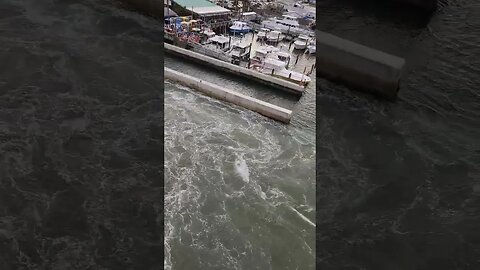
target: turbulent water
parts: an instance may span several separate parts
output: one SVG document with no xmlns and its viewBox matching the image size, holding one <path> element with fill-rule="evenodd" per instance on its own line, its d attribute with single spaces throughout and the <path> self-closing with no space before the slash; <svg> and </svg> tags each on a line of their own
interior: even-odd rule
<svg viewBox="0 0 480 270">
<path fill-rule="evenodd" d="M 110 1 L 2 0 L 0 6 L 0 269 L 159 269 L 163 264 L 163 181 L 162 147 L 163 139 L 162 60 L 160 56 L 162 31 L 159 23 L 123 10 Z"/>
<path fill-rule="evenodd" d="M 158 269 L 164 265 L 179 269 L 312 269 L 316 250 L 316 265 L 322 269 L 480 269 L 480 109 L 479 56 L 480 6 L 475 0 L 452 1 L 440 9 L 427 25 L 408 14 L 362 7 L 337 1 L 322 1 L 317 28 L 406 58 L 408 65 L 397 102 L 387 103 L 319 79 L 317 90 L 311 89 L 299 101 L 290 96 L 274 94 L 267 89 L 168 58 L 166 64 L 189 72 L 295 110 L 291 125 L 282 125 L 257 114 L 204 97 L 188 89 L 165 83 L 166 227 L 163 231 L 163 167 L 162 163 L 163 125 L 162 88 L 161 27 L 158 22 L 124 10 L 111 1 L 1 0 L 0 10 L 0 269 Z M 317 193 L 312 172 L 317 155 Z M 315 98 L 319 117 L 315 120 Z M 315 228 L 319 239 L 314 243 Z M 317 212 L 316 228 L 312 223 Z M 167 245 L 164 253 L 164 231 Z"/>
<path fill-rule="evenodd" d="M 327 269 L 480 269 L 480 79 L 480 6 L 477 0 L 460 0 L 450 2 L 439 10 L 427 24 L 413 14 L 388 8 L 376 8 L 371 1 L 366 4 L 349 2 L 329 1 L 319 6 L 317 28 L 340 36 L 405 58 L 408 64 L 397 102 L 391 103 L 377 100 L 322 80 L 317 81 L 317 209 L 317 268 Z"/>
<path fill-rule="evenodd" d="M 165 263 L 167 269 L 314 269 L 315 265 L 315 117 L 315 90 L 313 82 L 302 98 L 282 94 L 257 84 L 248 82 L 241 78 L 222 73 L 167 56 L 165 62 L 166 66 L 229 88 L 295 110 L 291 125 L 280 124 L 256 113 L 202 96 L 191 90 L 171 83 L 165 84 L 165 234 L 166 238 Z"/>
</svg>

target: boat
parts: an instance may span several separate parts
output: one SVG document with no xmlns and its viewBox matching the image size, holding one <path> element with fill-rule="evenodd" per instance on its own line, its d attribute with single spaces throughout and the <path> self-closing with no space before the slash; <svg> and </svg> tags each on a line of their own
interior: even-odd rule
<svg viewBox="0 0 480 270">
<path fill-rule="evenodd" d="M 266 36 L 267 41 L 272 43 L 276 43 L 283 40 L 284 38 L 284 36 L 280 31 L 274 30 L 267 33 Z"/>
<path fill-rule="evenodd" d="M 293 35 L 297 36 L 301 34 L 308 35 L 314 35 L 314 32 L 307 29 L 302 28 L 298 22 L 298 17 L 288 14 L 284 14 L 281 19 L 273 18 L 262 21 L 261 25 L 266 28 L 273 30 L 279 31 L 287 35 Z"/>
<path fill-rule="evenodd" d="M 315 12 L 316 14 L 314 7 L 307 7 L 301 3 L 299 2 L 297 2 L 292 5 L 286 6 L 285 9 L 288 13 L 293 14 L 297 14 L 298 16 L 299 17 L 305 19 L 315 20 Z"/>
<path fill-rule="evenodd" d="M 286 64 L 282 61 L 267 57 L 260 65 L 256 64 L 251 66 L 251 68 L 260 72 L 266 74 L 289 81 L 303 85 L 307 85 L 311 81 L 310 77 L 302 73 L 294 71 L 288 70 L 286 68 Z"/>
<path fill-rule="evenodd" d="M 303 50 L 307 48 L 307 45 L 310 39 L 308 36 L 303 35 L 299 35 L 299 37 L 295 40 L 294 45 L 294 49 L 299 50 Z"/>
<path fill-rule="evenodd" d="M 245 42 L 240 41 L 232 44 L 231 48 L 227 53 L 231 56 L 232 62 L 233 63 L 240 63 L 241 60 L 246 60 L 248 61 L 250 54 L 251 46 L 252 45 Z"/>
<path fill-rule="evenodd" d="M 231 27 L 229 28 L 232 33 L 247 33 L 251 31 L 251 29 L 246 22 L 239 21 L 235 21 Z"/>
<path fill-rule="evenodd" d="M 217 49 L 223 51 L 227 51 L 229 48 L 230 43 L 230 39 L 222 35 L 215 35 L 207 40 L 207 42 L 206 46 L 212 48 Z"/>
<path fill-rule="evenodd" d="M 230 39 L 224 36 L 220 35 L 216 35 L 213 37 L 208 39 L 205 44 L 199 43 L 189 43 L 193 51 L 213 58 L 221 60 L 225 62 L 232 62 L 232 56 L 227 53 L 230 48 Z"/>
<path fill-rule="evenodd" d="M 311 39 L 309 42 L 308 46 L 307 47 L 307 52 L 310 54 L 315 54 L 316 52 L 316 43 L 315 39 Z"/>
<path fill-rule="evenodd" d="M 202 34 L 206 36 L 207 38 L 211 38 L 215 36 L 216 34 L 213 30 L 209 29 L 205 29 L 201 31 L 200 34 Z"/>
<path fill-rule="evenodd" d="M 256 49 L 251 59 L 254 63 L 262 63 L 266 58 L 270 58 L 282 61 L 283 62 L 288 66 L 289 62 L 290 62 L 291 56 L 289 52 L 283 51 L 276 47 L 268 45 L 264 46 L 261 46 Z"/>
<path fill-rule="evenodd" d="M 266 39 L 267 33 L 270 32 L 270 29 L 265 28 L 261 28 L 258 33 L 257 36 L 257 40 L 262 40 Z"/>
</svg>

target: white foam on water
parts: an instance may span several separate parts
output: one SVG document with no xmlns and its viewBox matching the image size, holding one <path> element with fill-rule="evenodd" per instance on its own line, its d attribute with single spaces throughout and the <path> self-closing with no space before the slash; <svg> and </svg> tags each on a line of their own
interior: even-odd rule
<svg viewBox="0 0 480 270">
<path fill-rule="evenodd" d="M 249 169 L 245 160 L 243 157 L 238 157 L 236 161 L 235 162 L 235 170 L 237 174 L 241 177 L 244 182 L 249 183 L 250 179 L 249 174 Z"/>
<path fill-rule="evenodd" d="M 312 221 L 302 214 L 297 210 L 294 207 L 290 206 L 288 207 L 292 210 L 300 217 L 309 224 L 314 227 L 316 227 L 315 223 L 312 222 Z"/>
<path fill-rule="evenodd" d="M 265 220 L 265 224 L 260 223 L 254 229 L 256 233 L 266 230 L 264 235 L 268 235 L 270 222 L 287 226 L 293 225 L 288 219 L 296 218 L 285 213 L 279 205 L 296 205 L 303 199 L 294 197 L 285 186 L 279 186 L 280 182 L 286 183 L 283 172 L 287 167 L 286 174 L 294 181 L 302 179 L 301 183 L 314 186 L 314 179 L 299 172 L 309 168 L 309 162 L 302 160 L 312 155 L 308 149 L 305 155 L 298 145 L 310 144 L 311 140 L 303 139 L 307 135 L 294 136 L 289 128 L 267 120 L 251 112 L 232 108 L 191 91 L 165 91 L 166 101 L 165 148 L 165 269 L 175 269 L 175 261 L 183 259 L 170 250 L 188 243 L 194 257 L 204 266 L 213 263 L 223 269 L 249 269 L 253 259 L 261 269 L 272 269 L 268 251 L 264 252 L 266 247 L 243 237 L 244 232 L 236 224 L 235 217 L 237 210 L 251 212 L 246 214 Z M 291 237 L 304 238 L 302 232 L 305 228 L 297 225 Z M 291 143 L 295 145 L 292 156 L 283 154 Z M 239 189 L 231 181 L 232 177 L 243 181 L 243 186 Z M 287 169 L 289 163 L 298 170 Z M 312 250 L 310 258 L 314 258 Z"/>
</svg>

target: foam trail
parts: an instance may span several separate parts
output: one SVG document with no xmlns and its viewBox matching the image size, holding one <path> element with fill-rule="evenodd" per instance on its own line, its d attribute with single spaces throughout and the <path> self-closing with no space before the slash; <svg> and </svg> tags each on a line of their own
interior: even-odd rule
<svg viewBox="0 0 480 270">
<path fill-rule="evenodd" d="M 291 209 L 299 216 L 305 221 L 314 227 L 316 227 L 315 223 L 314 223 L 298 211 L 294 208 L 291 206 L 288 207 Z"/>
<path fill-rule="evenodd" d="M 242 178 L 244 182 L 248 183 L 249 181 L 249 170 L 245 160 L 244 160 L 242 156 L 235 161 L 235 170 L 238 175 Z"/>
</svg>

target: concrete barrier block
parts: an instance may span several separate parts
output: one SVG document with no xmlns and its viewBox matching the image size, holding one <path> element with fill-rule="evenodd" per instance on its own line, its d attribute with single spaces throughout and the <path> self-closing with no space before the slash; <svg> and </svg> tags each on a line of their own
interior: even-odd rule
<svg viewBox="0 0 480 270">
<path fill-rule="evenodd" d="M 289 123 L 291 117 L 292 111 L 286 109 L 236 92 L 211 83 L 196 78 L 167 68 L 165 68 L 165 78 L 179 83 L 197 90 L 205 94 L 220 100 L 232 103 L 250 110 L 254 111 L 271 118 L 285 123 Z"/>
<path fill-rule="evenodd" d="M 404 59 L 384 53 L 323 32 L 317 30 L 317 72 L 328 79 L 340 82 L 348 86 L 382 96 L 389 99 L 395 99 L 399 89 L 400 81 L 405 63 Z"/>
</svg>

